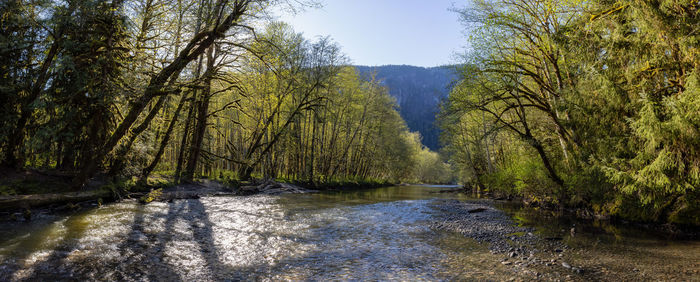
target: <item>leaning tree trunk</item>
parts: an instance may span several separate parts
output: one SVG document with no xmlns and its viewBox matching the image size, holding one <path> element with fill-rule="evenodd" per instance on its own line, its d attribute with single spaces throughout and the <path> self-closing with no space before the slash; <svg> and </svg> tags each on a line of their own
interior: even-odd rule
<svg viewBox="0 0 700 282">
<path fill-rule="evenodd" d="M 568 198 L 565 188 L 565 184 L 563 180 L 559 176 L 547 156 L 542 144 L 531 135 L 524 136 L 524 138 L 538 153 L 551 179 L 558 185 L 559 191 L 559 202 L 562 203 L 566 202 Z"/>
<path fill-rule="evenodd" d="M 163 94 L 157 101 L 141 124 L 134 129 L 131 134 L 127 142 L 118 149 L 116 154 L 115 159 L 110 167 L 109 175 L 113 176 L 117 174 L 124 169 L 125 164 L 128 153 L 139 135 L 147 129 L 150 125 L 151 121 L 155 118 L 157 114 L 163 106 L 166 100 L 167 96 Z M 176 78 L 172 79 L 170 85 L 175 80 Z"/>
<path fill-rule="evenodd" d="M 195 171 L 201 155 L 202 145 L 206 131 L 210 98 L 211 86 L 211 82 L 213 78 L 215 57 L 213 55 L 214 44 L 207 50 L 207 69 L 204 75 L 205 76 L 204 87 L 201 93 L 201 97 L 198 108 L 195 130 L 189 153 L 189 157 L 184 175 L 184 179 L 190 181 L 194 179 Z"/>
<path fill-rule="evenodd" d="M 150 164 L 145 168 L 142 171 L 141 175 L 139 179 L 139 183 L 143 184 L 147 183 L 147 180 L 150 174 L 155 168 L 158 164 L 165 150 L 178 119 L 179 114 L 183 107 L 187 99 L 187 95 L 183 94 L 174 113 L 172 118 L 166 131 L 164 134 L 157 152 Z"/>
</svg>

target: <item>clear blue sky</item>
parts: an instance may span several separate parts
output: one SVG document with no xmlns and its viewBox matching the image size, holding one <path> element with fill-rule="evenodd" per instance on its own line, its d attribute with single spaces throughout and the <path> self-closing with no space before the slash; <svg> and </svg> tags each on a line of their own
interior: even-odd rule
<svg viewBox="0 0 700 282">
<path fill-rule="evenodd" d="M 449 10 L 453 5 L 464 6 L 463 1 L 451 0 L 322 0 L 323 7 L 319 9 L 307 9 L 294 15 L 283 14 L 280 19 L 292 25 L 297 32 L 303 32 L 306 38 L 312 39 L 318 36 L 328 35 L 342 46 L 344 52 L 356 65 L 369 65 L 404 64 L 431 67 L 455 62 L 454 53 L 463 51 L 466 40 L 457 14 Z"/>
</svg>

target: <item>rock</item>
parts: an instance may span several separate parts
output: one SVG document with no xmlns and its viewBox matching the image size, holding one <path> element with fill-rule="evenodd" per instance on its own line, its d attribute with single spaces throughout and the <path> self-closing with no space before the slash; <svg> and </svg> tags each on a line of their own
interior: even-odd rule
<svg viewBox="0 0 700 282">
<path fill-rule="evenodd" d="M 23 214 L 23 218 L 24 216 L 25 221 L 31 221 L 32 215 L 31 210 L 27 208 L 28 209 L 24 209 Z"/>
<path fill-rule="evenodd" d="M 477 213 L 482 212 L 488 209 L 480 207 L 478 208 L 476 208 L 468 210 L 468 213 Z"/>
<path fill-rule="evenodd" d="M 569 263 L 563 262 L 562 261 L 562 266 L 565 268 L 570 269 L 572 268 L 571 265 L 567 264 Z"/>
<path fill-rule="evenodd" d="M 513 258 L 514 257 L 518 256 L 519 255 L 515 252 L 511 252 L 510 254 L 509 252 L 509 257 Z"/>
<path fill-rule="evenodd" d="M 258 187 L 256 186 L 241 186 L 240 189 L 241 191 L 248 192 L 256 192 L 258 191 Z"/>
<path fill-rule="evenodd" d="M 500 262 L 504 265 L 510 265 L 513 263 L 509 261 L 502 261 L 504 262 Z"/>
</svg>

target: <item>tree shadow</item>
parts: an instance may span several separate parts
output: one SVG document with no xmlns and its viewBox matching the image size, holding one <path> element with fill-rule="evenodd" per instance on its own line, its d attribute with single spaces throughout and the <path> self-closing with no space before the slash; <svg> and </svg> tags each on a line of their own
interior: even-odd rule
<svg viewBox="0 0 700 282">
<path fill-rule="evenodd" d="M 168 281 L 178 281 L 180 276 L 166 263 L 154 263 L 162 260 L 164 256 L 164 247 L 172 234 L 174 222 L 185 205 L 183 203 L 179 205 L 170 204 L 167 213 L 148 215 L 143 205 L 139 205 L 134 212 L 133 219 L 125 238 L 115 248 L 119 253 L 117 258 L 111 259 L 104 257 L 101 251 L 109 250 L 108 242 L 96 248 L 81 246 L 80 240 L 85 237 L 89 225 L 84 222 L 73 222 L 87 220 L 84 216 L 72 216 L 67 218 L 65 224 L 67 229 L 62 241 L 52 250 L 49 257 L 37 263 L 29 270 L 30 276 L 21 280 L 38 281 L 87 279 L 91 280 L 121 280 L 137 278 L 152 280 L 163 280 L 166 276 Z M 144 228 L 150 221 L 165 217 L 164 229 L 157 233 L 149 233 Z M 22 269 L 18 268 L 8 276 L 10 281 L 14 275 L 14 273 Z M 82 249 L 87 252 L 81 254 Z M 46 238 L 37 238 L 41 241 Z"/>
<path fill-rule="evenodd" d="M 75 274 L 76 270 L 69 265 L 63 263 L 64 261 L 73 251 L 78 249 L 79 242 L 87 230 L 87 225 L 82 222 L 85 219 L 81 216 L 73 215 L 66 219 L 63 226 L 66 226 L 66 233 L 63 237 L 62 242 L 58 243 L 55 249 L 51 250 L 51 255 L 41 262 L 37 262 L 30 273 L 32 274 L 27 280 L 34 281 L 50 279 L 55 279 L 55 277 L 64 275 L 71 276 Z"/>
<path fill-rule="evenodd" d="M 327 240 L 334 240 L 331 233 L 319 230 L 301 234 L 278 234 L 277 229 L 240 229 L 218 226 L 213 221 L 220 220 L 219 213 L 231 214 L 232 211 L 217 209 L 213 215 L 199 198 L 170 202 L 159 212 L 151 212 L 148 206 L 139 205 L 128 213 L 133 213 L 133 218 L 124 233 L 113 235 L 98 235 L 98 240 L 107 236 L 120 237 L 103 243 L 92 241 L 94 248 L 81 246 L 81 238 L 95 236 L 85 232 L 103 232 L 98 225 L 97 230 L 87 230 L 93 225 L 76 222 L 66 222 L 68 229 L 62 242 L 58 244 L 49 257 L 33 266 L 29 280 L 152 280 L 180 281 L 185 280 L 245 280 L 266 278 L 279 279 L 313 279 L 317 277 L 331 277 L 344 271 L 323 261 L 330 258 L 343 263 L 336 267 L 348 266 L 345 261 L 359 259 L 367 255 L 367 251 L 350 248 L 323 249 Z M 266 257 L 267 250 L 265 241 L 260 249 L 249 250 L 256 253 L 248 264 L 240 265 L 228 264 L 221 259 L 228 253 L 223 246 L 217 246 L 217 236 L 228 236 L 246 233 L 267 239 L 298 242 L 306 244 L 322 244 L 320 248 L 287 256 L 275 257 L 273 261 L 254 259 Z M 233 216 L 245 216 L 264 217 L 269 215 L 238 210 Z M 85 220 L 85 217 L 71 217 L 68 221 Z M 382 250 L 376 250 L 378 257 L 385 257 Z M 104 250 L 109 251 L 114 250 L 110 255 L 99 253 Z M 377 277 L 387 273 L 379 272 Z"/>
<path fill-rule="evenodd" d="M 119 270 L 110 279 L 123 280 L 140 276 L 149 280 L 161 280 L 166 277 L 170 281 L 181 281 L 180 276 L 167 263 L 163 263 L 166 245 L 171 240 L 174 230 L 174 225 L 179 215 L 185 207 L 185 203 L 168 203 L 168 212 L 161 214 L 155 214 L 150 217 L 151 220 L 156 220 L 160 218 L 166 218 L 162 228 L 165 228 L 156 234 L 145 231 L 144 226 L 151 223 L 146 221 L 146 213 L 143 205 L 139 205 L 139 211 L 135 212 L 131 227 L 128 235 L 118 248 L 120 255 L 117 261 L 111 263 L 113 268 Z"/>
<path fill-rule="evenodd" d="M 21 267 L 19 264 L 23 262 L 33 254 L 36 248 L 40 246 L 46 237 L 51 235 L 51 226 L 57 222 L 61 221 L 64 217 L 60 216 L 56 216 L 40 221 L 2 223 L 3 228 L 8 228 L 1 235 L 5 238 L 0 238 L 0 246 L 3 246 L 3 252 L 7 252 L 0 261 L 0 281 L 9 281 Z M 38 229 L 36 225 L 40 226 Z"/>
</svg>

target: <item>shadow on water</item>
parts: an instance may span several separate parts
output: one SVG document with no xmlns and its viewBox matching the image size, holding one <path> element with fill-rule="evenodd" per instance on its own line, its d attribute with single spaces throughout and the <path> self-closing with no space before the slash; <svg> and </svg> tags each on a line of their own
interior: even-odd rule
<svg viewBox="0 0 700 282">
<path fill-rule="evenodd" d="M 115 279 L 120 280 L 142 277 L 151 280 L 181 281 L 182 273 L 174 269 L 179 267 L 171 264 L 167 261 L 166 249 L 169 244 L 176 244 L 183 239 L 187 239 L 195 242 L 201 255 L 205 261 L 206 273 L 199 273 L 195 276 L 213 278 L 221 264 L 218 255 L 218 251 L 214 243 L 213 224 L 209 219 L 205 208 L 199 199 L 178 201 L 168 203 L 168 209 L 166 213 L 157 214 L 147 218 L 145 212 L 137 212 L 129 235 L 119 248 L 122 254 L 119 261 L 114 265 L 122 269 Z M 144 225 L 152 224 L 160 218 L 165 218 L 163 228 L 154 233 L 144 229 Z M 192 232 L 191 238 L 182 238 L 186 230 L 178 230 L 174 225 L 183 220 Z"/>
<path fill-rule="evenodd" d="M 0 281 L 19 280 L 152 280 L 183 281 L 226 280 L 351 280 L 356 279 L 379 280 L 443 280 L 508 278 L 511 273 L 482 246 L 460 235 L 435 232 L 428 227 L 435 211 L 429 207 L 435 198 L 473 200 L 471 196 L 458 193 L 440 193 L 442 187 L 412 186 L 293 195 L 237 197 L 213 197 L 143 205 L 133 202 L 120 203 L 58 219 L 41 226 L 35 226 L 25 234 L 23 229 L 0 244 Z M 682 278 L 689 276 L 673 276 L 674 267 L 656 267 L 663 261 L 679 261 L 683 272 L 696 264 L 698 244 L 659 240 L 645 235 L 628 235 L 626 228 L 614 225 L 581 222 L 554 214 L 520 207 L 497 204 L 522 225 L 533 226 L 544 236 L 558 237 L 566 243 L 581 250 L 566 250 L 569 264 L 597 271 L 587 274 L 590 279 L 634 279 L 642 276 L 613 276 L 609 273 L 630 273 L 633 268 L 648 268 L 672 274 L 657 277 Z M 575 236 L 568 233 L 573 223 L 577 231 Z"/>
<path fill-rule="evenodd" d="M 214 277 L 219 273 L 219 270 L 223 268 L 223 265 L 219 258 L 217 249 L 214 241 L 213 226 L 205 207 L 199 199 L 194 200 L 188 200 L 188 210 L 191 214 L 187 218 L 191 227 L 192 227 L 196 243 L 197 243 L 199 251 L 206 262 L 206 267 L 209 273 Z"/>
<path fill-rule="evenodd" d="M 19 264 L 21 264 L 32 255 L 32 252 L 27 250 L 35 249 L 42 245 L 48 245 L 52 243 L 61 243 L 59 242 L 46 242 L 45 238 L 51 237 L 52 233 L 56 233 L 53 228 L 46 228 L 38 232 L 32 232 L 32 227 L 39 226 L 53 226 L 60 223 L 64 218 L 56 216 L 51 216 L 47 218 L 36 219 L 31 222 L 3 222 L 3 227 L 0 231 L 0 263 L 0 281 L 8 280 L 21 268 Z"/>
<path fill-rule="evenodd" d="M 57 235 L 48 233 L 54 232 L 52 226 L 45 226 L 17 243 L 17 248 L 26 252 L 11 254 L 16 265 L 6 268 L 0 275 L 2 281 L 20 280 L 41 281 L 71 279 L 123 280 L 139 279 L 154 280 L 181 281 L 183 268 L 168 263 L 167 245 L 176 245 L 182 241 L 195 242 L 196 250 L 187 251 L 198 251 L 204 260 L 206 270 L 193 276 L 213 280 L 223 267 L 214 241 L 213 226 L 205 207 L 200 200 L 183 200 L 167 204 L 167 212 L 150 212 L 145 205 L 136 205 L 131 222 L 127 232 L 123 234 L 112 234 L 107 236 L 119 237 L 113 247 L 118 253 L 110 258 L 101 252 L 110 250 L 108 242 L 101 242 L 99 236 L 97 242 L 80 242 L 90 230 L 102 232 L 110 226 L 99 226 L 104 223 L 89 217 L 93 211 L 67 217 L 63 222 L 64 230 L 54 246 L 36 246 L 37 242 L 43 242 Z M 23 269 L 23 261 L 42 252 L 51 252 L 45 259 L 39 258 L 19 275 L 18 271 Z M 189 227 L 183 230 L 174 226 L 179 222 Z"/>
<path fill-rule="evenodd" d="M 122 243 L 118 247 L 120 254 L 119 261 L 112 263 L 114 268 L 119 270 L 114 277 L 109 277 L 119 280 L 123 280 L 127 278 L 132 278 L 136 275 L 142 275 L 147 277 L 151 280 L 159 278 L 175 281 L 179 281 L 179 276 L 166 264 L 159 264 L 165 257 L 164 251 L 166 243 L 171 239 L 174 228 L 173 225 L 177 218 L 184 208 L 184 203 L 175 204 L 169 202 L 167 213 L 154 214 L 150 219 L 151 221 L 161 218 L 165 218 L 164 228 L 161 232 L 154 234 L 144 230 L 144 225 L 153 223 L 145 220 L 146 216 L 143 205 L 139 205 L 138 211 L 135 212 L 129 233 Z M 136 270 L 147 270 L 139 266 L 148 266 L 148 271 L 144 273 L 136 273 Z M 149 245 L 152 242 L 156 243 Z"/>
</svg>

